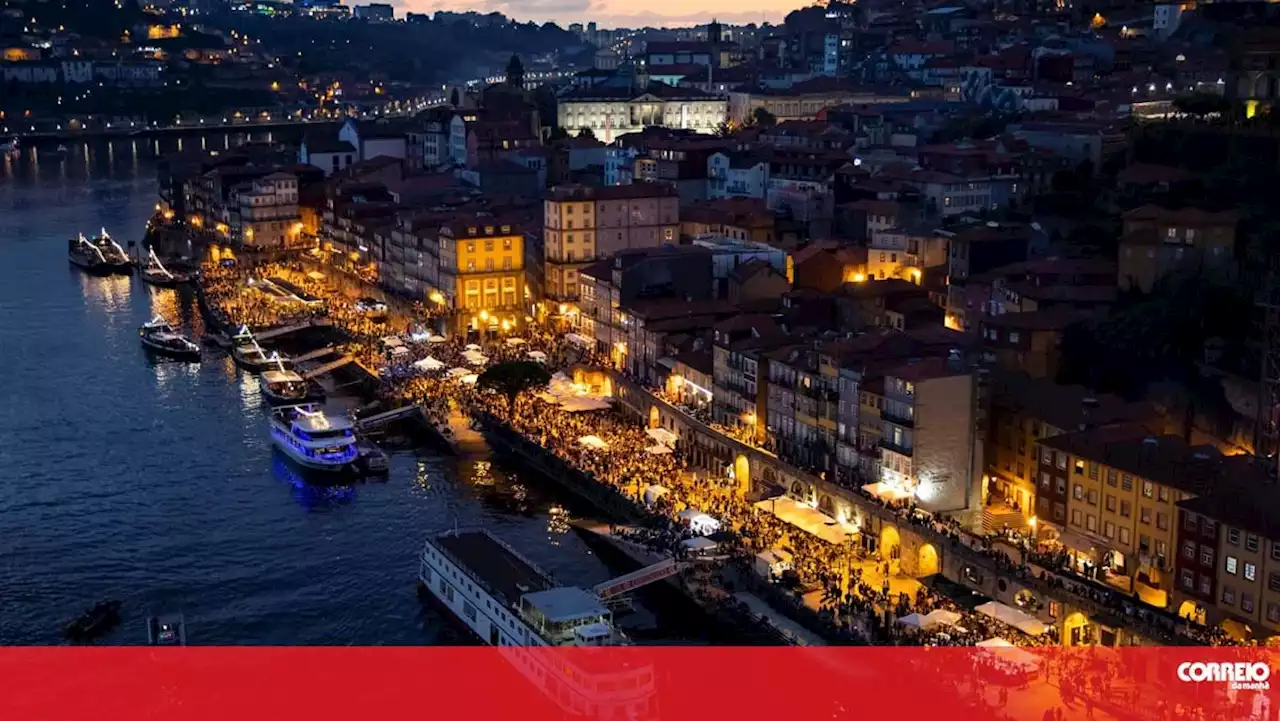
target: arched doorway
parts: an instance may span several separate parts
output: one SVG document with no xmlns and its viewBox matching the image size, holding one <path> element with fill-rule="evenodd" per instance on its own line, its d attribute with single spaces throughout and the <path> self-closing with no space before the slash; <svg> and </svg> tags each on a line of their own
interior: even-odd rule
<svg viewBox="0 0 1280 721">
<path fill-rule="evenodd" d="M 889 560 L 898 557 L 900 550 L 900 536 L 896 528 L 890 525 L 886 525 L 882 527 L 879 540 L 879 553 L 884 560 Z"/>
<path fill-rule="evenodd" d="M 803 503 L 808 502 L 809 496 L 808 488 L 804 484 L 799 481 L 793 481 L 790 488 L 791 495 L 797 500 Z"/>
<path fill-rule="evenodd" d="M 835 509 L 834 504 L 830 496 L 824 494 L 820 496 L 818 507 L 820 511 L 829 516 L 835 517 Z"/>
<path fill-rule="evenodd" d="M 660 427 L 660 416 L 658 407 L 656 405 L 650 407 L 648 421 L 648 427 L 652 429 Z"/>
<path fill-rule="evenodd" d="M 735 457 L 733 468 L 734 470 L 734 477 L 741 491 L 747 491 L 751 489 L 751 478 L 749 461 L 745 455 L 740 454 Z"/>
<path fill-rule="evenodd" d="M 1082 613 L 1077 611 L 1070 614 L 1063 620 L 1063 634 L 1064 644 L 1068 646 L 1078 646 L 1093 645 L 1092 629 L 1086 616 Z"/>
<path fill-rule="evenodd" d="M 1193 601 L 1189 600 L 1185 600 L 1179 607 L 1178 612 L 1178 617 L 1189 620 L 1202 626 L 1205 622 L 1205 610 Z"/>
<path fill-rule="evenodd" d="M 940 564 L 939 555 L 936 548 L 930 543 L 925 543 L 919 548 L 916 569 L 917 578 L 936 574 L 940 571 Z"/>
</svg>

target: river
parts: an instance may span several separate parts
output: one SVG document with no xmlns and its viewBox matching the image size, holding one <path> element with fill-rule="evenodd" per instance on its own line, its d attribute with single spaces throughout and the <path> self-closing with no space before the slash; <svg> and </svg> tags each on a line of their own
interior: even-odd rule
<svg viewBox="0 0 1280 721">
<path fill-rule="evenodd" d="M 61 626 L 101 599 L 120 599 L 126 620 L 108 643 L 143 643 L 148 614 L 183 612 L 190 642 L 197 644 L 442 644 L 470 642 L 453 621 L 421 607 L 414 592 L 418 553 L 427 534 L 456 525 L 489 527 L 567 583 L 589 586 L 615 575 L 547 510 L 567 501 L 545 483 L 490 461 L 463 462 L 424 451 L 394 453 L 389 481 L 325 490 L 301 484 L 273 457 L 256 381 L 216 354 L 198 365 L 149 361 L 137 341 L 137 328 L 159 311 L 198 334 L 202 331 L 192 295 L 147 287 L 136 278 L 90 278 L 66 262 L 66 238 L 105 227 L 119 240 L 138 239 L 155 203 L 155 156 L 178 148 L 173 138 L 71 146 L 65 160 L 35 157 L 29 149 L 19 158 L 0 161 L 0 364 L 8 386 L 0 413 L 0 644 L 61 643 Z M 223 136 L 210 136 L 204 147 L 225 146 Z"/>
</svg>

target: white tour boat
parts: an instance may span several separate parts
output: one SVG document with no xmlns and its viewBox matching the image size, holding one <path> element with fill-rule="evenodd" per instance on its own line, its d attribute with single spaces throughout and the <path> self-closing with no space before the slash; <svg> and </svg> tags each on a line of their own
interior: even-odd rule
<svg viewBox="0 0 1280 721">
<path fill-rule="evenodd" d="M 247 326 L 242 326 L 239 331 L 232 339 L 232 356 L 235 363 L 243 369 L 252 373 L 258 374 L 271 369 L 286 370 L 292 364 L 291 360 L 273 351 L 269 354 L 261 347 L 250 331 Z"/>
<path fill-rule="evenodd" d="M 614 625 L 611 611 L 596 593 L 582 588 L 558 585 L 551 575 L 485 529 L 447 531 L 427 540 L 420 561 L 420 592 L 436 600 L 485 643 L 501 648 L 508 661 L 565 711 L 603 719 L 628 719 L 649 717 L 654 698 L 654 671 L 650 665 L 633 663 L 617 653 L 600 652 L 602 648 L 629 645 L 628 639 Z M 564 655 L 547 649 L 569 647 L 580 649 Z"/>
<path fill-rule="evenodd" d="M 355 433 L 351 423 L 345 419 L 328 415 L 313 406 L 300 405 L 275 408 L 271 414 L 271 435 L 273 443 L 287 456 L 299 466 L 317 471 L 340 472 L 351 470 L 359 455 Z"/>
<path fill-rule="evenodd" d="M 201 347 L 193 341 L 177 332 L 174 328 L 163 316 L 158 315 L 140 328 L 140 340 L 145 349 L 156 354 L 176 359 L 199 361 L 201 357 Z"/>
</svg>

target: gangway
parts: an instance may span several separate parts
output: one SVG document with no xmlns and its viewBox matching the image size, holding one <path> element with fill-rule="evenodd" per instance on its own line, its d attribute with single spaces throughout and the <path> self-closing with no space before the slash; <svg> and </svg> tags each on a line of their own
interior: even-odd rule
<svg viewBox="0 0 1280 721">
<path fill-rule="evenodd" d="M 365 432 L 378 427 L 422 413 L 421 406 L 415 404 L 404 406 L 361 419 L 357 420 L 354 424 L 356 431 Z"/>
<path fill-rule="evenodd" d="M 311 361 L 336 352 L 336 346 L 331 345 L 292 358 L 295 363 Z"/>
<path fill-rule="evenodd" d="M 673 559 L 667 558 L 650 565 L 602 583 L 594 587 L 593 591 L 601 600 L 606 600 L 628 592 L 657 581 L 665 579 L 677 574 L 685 564 L 679 563 Z"/>
<path fill-rule="evenodd" d="M 309 380 L 333 371 L 354 362 L 354 358 L 348 355 L 343 355 L 342 357 L 324 364 L 303 374 L 303 378 Z"/>
</svg>

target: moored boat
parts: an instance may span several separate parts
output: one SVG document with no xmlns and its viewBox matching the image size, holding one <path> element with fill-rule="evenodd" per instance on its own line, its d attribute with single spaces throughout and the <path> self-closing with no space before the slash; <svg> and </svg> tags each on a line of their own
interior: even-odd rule
<svg viewBox="0 0 1280 721">
<path fill-rule="evenodd" d="M 272 410 L 270 424 L 273 444 L 297 465 L 309 470 L 331 473 L 344 473 L 354 471 L 358 454 L 355 433 L 351 423 L 343 418 L 328 415 L 314 405 L 280 406 Z"/>
<path fill-rule="evenodd" d="M 67 640 L 77 644 L 97 640 L 114 630 L 121 622 L 121 602 L 116 600 L 100 601 L 78 618 L 68 623 L 64 628 L 64 635 Z"/>
<path fill-rule="evenodd" d="M 581 653 L 566 655 L 549 652 L 546 647 L 598 648 L 628 645 L 630 641 L 613 625 L 613 614 L 595 591 L 557 584 L 553 577 L 486 529 L 454 530 L 443 532 L 427 540 L 420 558 L 419 594 L 440 604 L 486 644 L 501 648 L 508 661 L 565 710 L 592 708 L 598 718 L 638 718 L 650 716 L 655 689 L 653 666 L 634 663 L 617 654 L 598 656 Z M 582 664 L 599 659 L 600 663 Z"/>
<path fill-rule="evenodd" d="M 81 234 L 69 241 L 68 248 L 68 258 L 71 263 L 92 274 L 104 276 L 112 274 L 115 270 L 106 261 L 105 257 L 99 248 L 88 240 Z"/>
<path fill-rule="evenodd" d="M 232 339 L 232 356 L 236 365 L 249 372 L 258 374 L 268 370 L 287 370 L 292 364 L 291 360 L 275 352 L 268 354 L 258 343 L 246 326 L 242 326 L 240 330 Z"/>
<path fill-rule="evenodd" d="M 186 646 L 185 620 L 182 614 L 162 616 L 151 616 L 148 620 L 148 644 L 155 646 Z"/>
<path fill-rule="evenodd" d="M 202 350 L 200 345 L 177 332 L 163 317 L 158 315 L 140 328 L 140 340 L 145 349 L 158 355 L 181 360 L 200 361 Z"/>
<path fill-rule="evenodd" d="M 324 395 L 322 390 L 313 387 L 308 380 L 294 371 L 284 368 L 282 363 L 280 368 L 263 371 L 260 377 L 260 382 L 263 396 L 271 406 L 279 405 L 296 404 L 322 401 Z"/>
<path fill-rule="evenodd" d="M 171 271 L 163 265 L 155 253 L 153 249 L 149 249 L 148 260 L 141 272 L 141 277 L 144 282 L 158 287 L 171 288 L 188 283 L 192 280 L 190 274 Z"/>
<path fill-rule="evenodd" d="M 18 155 L 20 152 L 20 144 L 17 138 L 11 138 L 11 139 L 0 144 L 0 155 Z"/>
<path fill-rule="evenodd" d="M 109 273 L 124 274 L 132 274 L 133 265 L 128 255 L 122 247 L 112 239 L 104 228 L 98 236 L 94 238 L 91 242 L 99 252 L 103 262 L 106 266 Z"/>
</svg>

